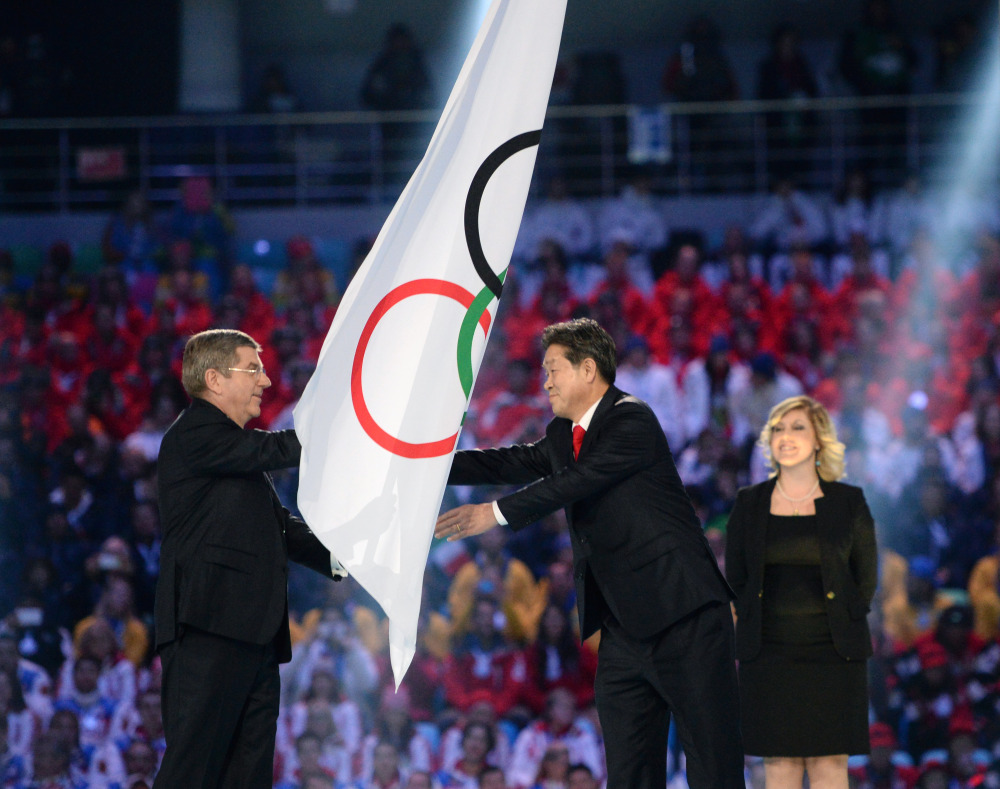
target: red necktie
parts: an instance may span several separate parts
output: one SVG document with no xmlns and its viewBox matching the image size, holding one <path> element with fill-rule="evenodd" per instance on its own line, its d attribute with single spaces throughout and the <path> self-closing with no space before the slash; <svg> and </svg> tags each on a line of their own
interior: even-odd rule
<svg viewBox="0 0 1000 789">
<path fill-rule="evenodd" d="M 573 446 L 574 460 L 578 459 L 579 454 L 584 438 L 586 431 L 581 425 L 575 425 L 573 428 Z"/>
</svg>

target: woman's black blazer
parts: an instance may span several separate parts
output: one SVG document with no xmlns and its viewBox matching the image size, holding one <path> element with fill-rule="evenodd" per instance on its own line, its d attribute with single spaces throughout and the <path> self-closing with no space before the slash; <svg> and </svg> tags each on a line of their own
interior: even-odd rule
<svg viewBox="0 0 1000 789">
<path fill-rule="evenodd" d="M 815 500 L 820 548 L 822 579 L 830 628 L 836 651 L 846 660 L 861 660 L 872 656 L 872 642 L 866 618 L 877 584 L 877 553 L 873 519 L 860 488 L 852 485 L 820 480 L 823 496 Z M 727 527 L 726 568 L 727 579 L 737 596 L 736 652 L 739 660 L 753 659 L 760 651 L 766 530 L 775 482 L 775 478 L 739 490 Z"/>
</svg>

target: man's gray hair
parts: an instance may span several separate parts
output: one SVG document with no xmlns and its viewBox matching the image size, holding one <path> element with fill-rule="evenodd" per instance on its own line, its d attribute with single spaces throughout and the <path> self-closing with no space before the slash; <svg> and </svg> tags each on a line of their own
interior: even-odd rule
<svg viewBox="0 0 1000 789">
<path fill-rule="evenodd" d="M 232 329 L 214 329 L 201 332 L 190 337 L 184 348 L 182 366 L 182 385 L 190 397 L 201 397 L 206 390 L 205 375 L 209 369 L 216 369 L 222 376 L 231 377 L 228 368 L 237 364 L 237 352 L 240 347 L 249 347 L 259 352 L 262 348 L 254 339 L 244 332 Z"/>
</svg>

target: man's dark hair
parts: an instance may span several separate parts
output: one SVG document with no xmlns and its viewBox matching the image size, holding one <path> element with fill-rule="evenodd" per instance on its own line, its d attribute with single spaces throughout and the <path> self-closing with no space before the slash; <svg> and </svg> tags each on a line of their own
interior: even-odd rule
<svg viewBox="0 0 1000 789">
<path fill-rule="evenodd" d="M 462 732 L 461 743 L 464 744 L 466 739 L 473 730 L 480 727 L 486 734 L 487 742 L 487 753 L 491 752 L 496 747 L 496 736 L 492 728 L 485 723 L 478 721 L 469 721 L 464 726 Z"/>
<path fill-rule="evenodd" d="M 317 744 L 322 747 L 323 741 L 321 737 L 309 731 L 305 731 L 295 739 L 295 745 L 296 749 L 300 748 L 305 743 L 309 741 L 313 741 Z"/>
<path fill-rule="evenodd" d="M 485 778 L 494 774 L 504 775 L 502 769 L 493 765 L 486 765 L 479 774 L 478 781 L 479 786 L 482 786 Z"/>
<path fill-rule="evenodd" d="M 594 777 L 592 769 L 584 763 L 574 763 L 569 766 L 567 770 L 567 778 L 574 773 L 582 771 L 592 778 Z"/>
<path fill-rule="evenodd" d="M 43 732 L 34 738 L 32 745 L 32 749 L 35 754 L 48 752 L 55 759 L 57 759 L 60 766 L 60 771 L 65 771 L 69 766 L 72 755 L 69 748 L 60 740 L 57 734 L 50 732 Z M 36 760 L 36 765 L 41 760 Z"/>
<path fill-rule="evenodd" d="M 17 713 L 23 712 L 27 707 L 21 683 L 16 670 L 16 669 L 2 672 L 8 677 L 8 684 L 10 685 L 11 695 L 9 702 L 10 711 Z"/>
<path fill-rule="evenodd" d="M 77 657 L 74 664 L 74 672 L 77 666 L 78 667 L 88 663 L 94 665 L 100 672 L 101 666 L 101 660 L 91 655 L 82 655 Z"/>
<path fill-rule="evenodd" d="M 546 350 L 555 343 L 566 348 L 565 357 L 575 367 L 588 358 L 593 359 L 603 380 L 610 385 L 615 382 L 617 355 L 615 343 L 611 335 L 594 320 L 589 318 L 580 318 L 547 326 L 542 335 L 542 349 Z"/>
</svg>

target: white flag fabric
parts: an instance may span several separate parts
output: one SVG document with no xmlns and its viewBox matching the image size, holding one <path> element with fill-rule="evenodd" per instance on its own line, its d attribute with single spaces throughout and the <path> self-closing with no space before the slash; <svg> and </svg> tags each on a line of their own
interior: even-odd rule
<svg viewBox="0 0 1000 789">
<path fill-rule="evenodd" d="M 386 221 L 372 249 L 348 287 L 323 346 L 315 372 L 294 412 L 294 425 L 302 446 L 298 501 L 303 516 L 317 536 L 382 607 L 390 621 L 390 657 L 397 688 L 414 656 L 425 566 L 458 434 L 489 334 L 525 204 L 561 37 L 566 0 L 494 0 L 462 69 L 423 158 Z"/>
</svg>

